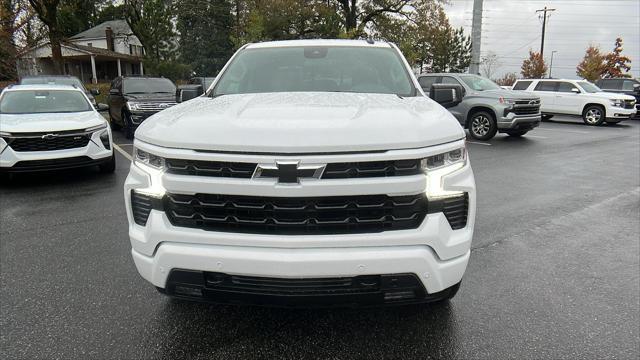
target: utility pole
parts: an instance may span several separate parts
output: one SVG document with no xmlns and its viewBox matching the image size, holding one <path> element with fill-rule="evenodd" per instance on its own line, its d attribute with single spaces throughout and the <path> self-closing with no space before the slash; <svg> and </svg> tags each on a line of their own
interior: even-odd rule
<svg viewBox="0 0 640 360">
<path fill-rule="evenodd" d="M 545 32 L 547 16 L 547 12 L 551 12 L 557 10 L 555 9 L 550 9 L 545 6 L 544 9 L 540 9 L 536 10 L 536 13 L 543 12 L 542 34 L 541 43 L 540 55 L 543 60 L 544 58 L 543 54 L 544 52 L 544 48 Z"/>
<path fill-rule="evenodd" d="M 554 50 L 553 50 L 551 54 L 551 57 L 549 69 L 549 73 L 548 78 L 551 78 L 552 76 L 552 72 L 553 60 L 554 54 L 558 51 Z"/>
<path fill-rule="evenodd" d="M 471 38 L 472 36 L 472 46 L 471 61 L 469 69 L 469 73 L 474 74 L 479 74 L 480 70 L 481 39 L 482 16 L 483 8 L 483 0 L 474 0 L 473 8 L 472 31 Z"/>
</svg>

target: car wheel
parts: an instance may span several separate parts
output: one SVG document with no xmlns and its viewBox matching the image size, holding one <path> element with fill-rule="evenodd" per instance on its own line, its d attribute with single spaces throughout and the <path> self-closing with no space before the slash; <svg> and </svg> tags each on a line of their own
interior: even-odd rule
<svg viewBox="0 0 640 360">
<path fill-rule="evenodd" d="M 105 173 L 112 173 L 115 171 L 116 165 L 116 160 L 115 151 L 114 151 L 111 158 L 108 162 L 99 165 L 100 172 Z"/>
<path fill-rule="evenodd" d="M 128 139 L 133 139 L 135 130 L 134 130 L 132 122 L 129 115 L 126 112 L 122 114 L 122 118 L 124 125 L 123 129 L 125 137 Z"/>
<path fill-rule="evenodd" d="M 516 137 L 520 137 L 526 134 L 529 130 L 514 130 L 506 132 L 509 136 Z"/>
<path fill-rule="evenodd" d="M 604 109 L 600 106 L 594 105 L 586 107 L 583 113 L 583 121 L 588 125 L 592 126 L 596 126 L 602 124 L 605 120 L 605 116 Z"/>
<path fill-rule="evenodd" d="M 494 137 L 497 131 L 497 124 L 495 119 L 493 115 L 485 111 L 480 111 L 475 113 L 470 117 L 469 124 L 469 132 L 472 138 L 479 140 L 488 140 Z"/>
</svg>

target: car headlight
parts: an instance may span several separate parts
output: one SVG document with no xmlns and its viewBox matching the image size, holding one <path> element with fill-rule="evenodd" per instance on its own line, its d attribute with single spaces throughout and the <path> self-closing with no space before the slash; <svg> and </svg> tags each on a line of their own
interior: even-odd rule
<svg viewBox="0 0 640 360">
<path fill-rule="evenodd" d="M 163 171 L 165 168 L 165 159 L 161 157 L 140 149 L 138 148 L 134 148 L 134 160 L 136 163 L 145 165 L 157 170 Z"/>
<path fill-rule="evenodd" d="M 163 185 L 162 178 L 165 168 L 165 159 L 161 157 L 140 149 L 134 147 L 133 151 L 134 155 L 134 164 L 137 166 L 150 176 L 150 185 L 145 188 L 137 188 L 135 191 L 142 194 L 156 198 L 162 198 L 165 194 L 166 190 Z"/>
<path fill-rule="evenodd" d="M 509 105 L 511 106 L 515 104 L 515 99 L 512 99 L 500 97 L 499 100 L 500 103 L 502 104 Z"/>
<path fill-rule="evenodd" d="M 429 199 L 464 195 L 463 191 L 443 190 L 443 177 L 452 173 L 464 167 L 467 161 L 467 155 L 465 146 L 457 149 L 425 158 L 421 162 L 421 166 L 427 177 L 427 182 L 425 191 Z"/>
<path fill-rule="evenodd" d="M 94 132 L 105 129 L 107 128 L 107 124 L 105 121 L 105 123 L 95 126 L 90 127 L 85 129 L 85 132 Z"/>
<path fill-rule="evenodd" d="M 136 111 L 140 110 L 139 103 L 128 101 L 126 104 L 128 110 L 132 111 Z"/>
<path fill-rule="evenodd" d="M 612 106 L 618 107 L 622 107 L 624 103 L 624 100 L 620 99 L 610 99 Z"/>
</svg>

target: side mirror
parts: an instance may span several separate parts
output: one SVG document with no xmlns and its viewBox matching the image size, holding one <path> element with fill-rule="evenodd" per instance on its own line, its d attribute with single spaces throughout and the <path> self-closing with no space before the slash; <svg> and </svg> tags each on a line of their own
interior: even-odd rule
<svg viewBox="0 0 640 360">
<path fill-rule="evenodd" d="M 90 89 L 90 93 L 94 96 L 98 96 L 100 93 L 101 92 L 97 89 Z"/>
<path fill-rule="evenodd" d="M 640 93 L 640 84 L 636 83 L 637 84 L 633 84 L 633 91 L 639 93 Z"/>
<path fill-rule="evenodd" d="M 109 106 L 106 104 L 102 103 L 98 103 L 97 106 L 97 111 L 101 112 L 110 110 L 109 109 Z"/>
<path fill-rule="evenodd" d="M 571 89 L 571 93 L 572 92 L 577 94 L 581 92 L 580 91 L 579 89 L 574 87 L 574 88 Z"/>
<path fill-rule="evenodd" d="M 116 88 L 113 88 L 109 90 L 109 95 L 120 95 L 120 91 Z"/>
<path fill-rule="evenodd" d="M 459 104 L 462 100 L 463 94 L 463 89 L 461 85 L 453 84 L 432 84 L 429 93 L 429 97 L 441 105 L 446 108 L 450 108 L 455 106 Z"/>
<path fill-rule="evenodd" d="M 198 87 L 193 87 L 181 88 L 177 89 L 176 94 L 176 102 L 180 103 L 183 102 L 190 100 L 197 97 L 203 93 L 199 90 L 203 87 L 200 86 L 196 86 Z"/>
</svg>

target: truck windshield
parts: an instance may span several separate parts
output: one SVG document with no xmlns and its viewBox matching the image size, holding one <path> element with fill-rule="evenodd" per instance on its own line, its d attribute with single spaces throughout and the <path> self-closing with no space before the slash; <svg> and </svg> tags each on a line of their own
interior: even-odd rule
<svg viewBox="0 0 640 360">
<path fill-rule="evenodd" d="M 474 75 L 460 75 L 460 78 L 471 88 L 476 91 L 495 90 L 499 90 L 502 88 L 495 83 L 489 79 L 480 76 Z"/>
<path fill-rule="evenodd" d="M 601 92 L 602 90 L 593 84 L 589 82 L 585 81 L 580 81 L 576 83 L 587 93 L 592 93 Z"/>
<path fill-rule="evenodd" d="M 123 92 L 131 94 L 142 93 L 176 93 L 176 88 L 172 81 L 168 79 L 162 78 L 141 78 L 139 79 L 126 79 L 123 83 Z"/>
<path fill-rule="evenodd" d="M 93 109 L 82 93 L 78 91 L 60 90 L 19 90 L 17 91 L 9 91 L 4 94 L 0 100 L 0 113 L 7 114 L 51 113 L 61 113 L 91 111 Z"/>
<path fill-rule="evenodd" d="M 396 94 L 402 96 L 415 96 L 416 92 L 409 75 L 398 53 L 393 48 L 340 46 L 316 46 L 304 47 L 291 47 L 247 49 L 239 52 L 222 75 L 211 95 L 280 92 L 342 92 Z"/>
</svg>

